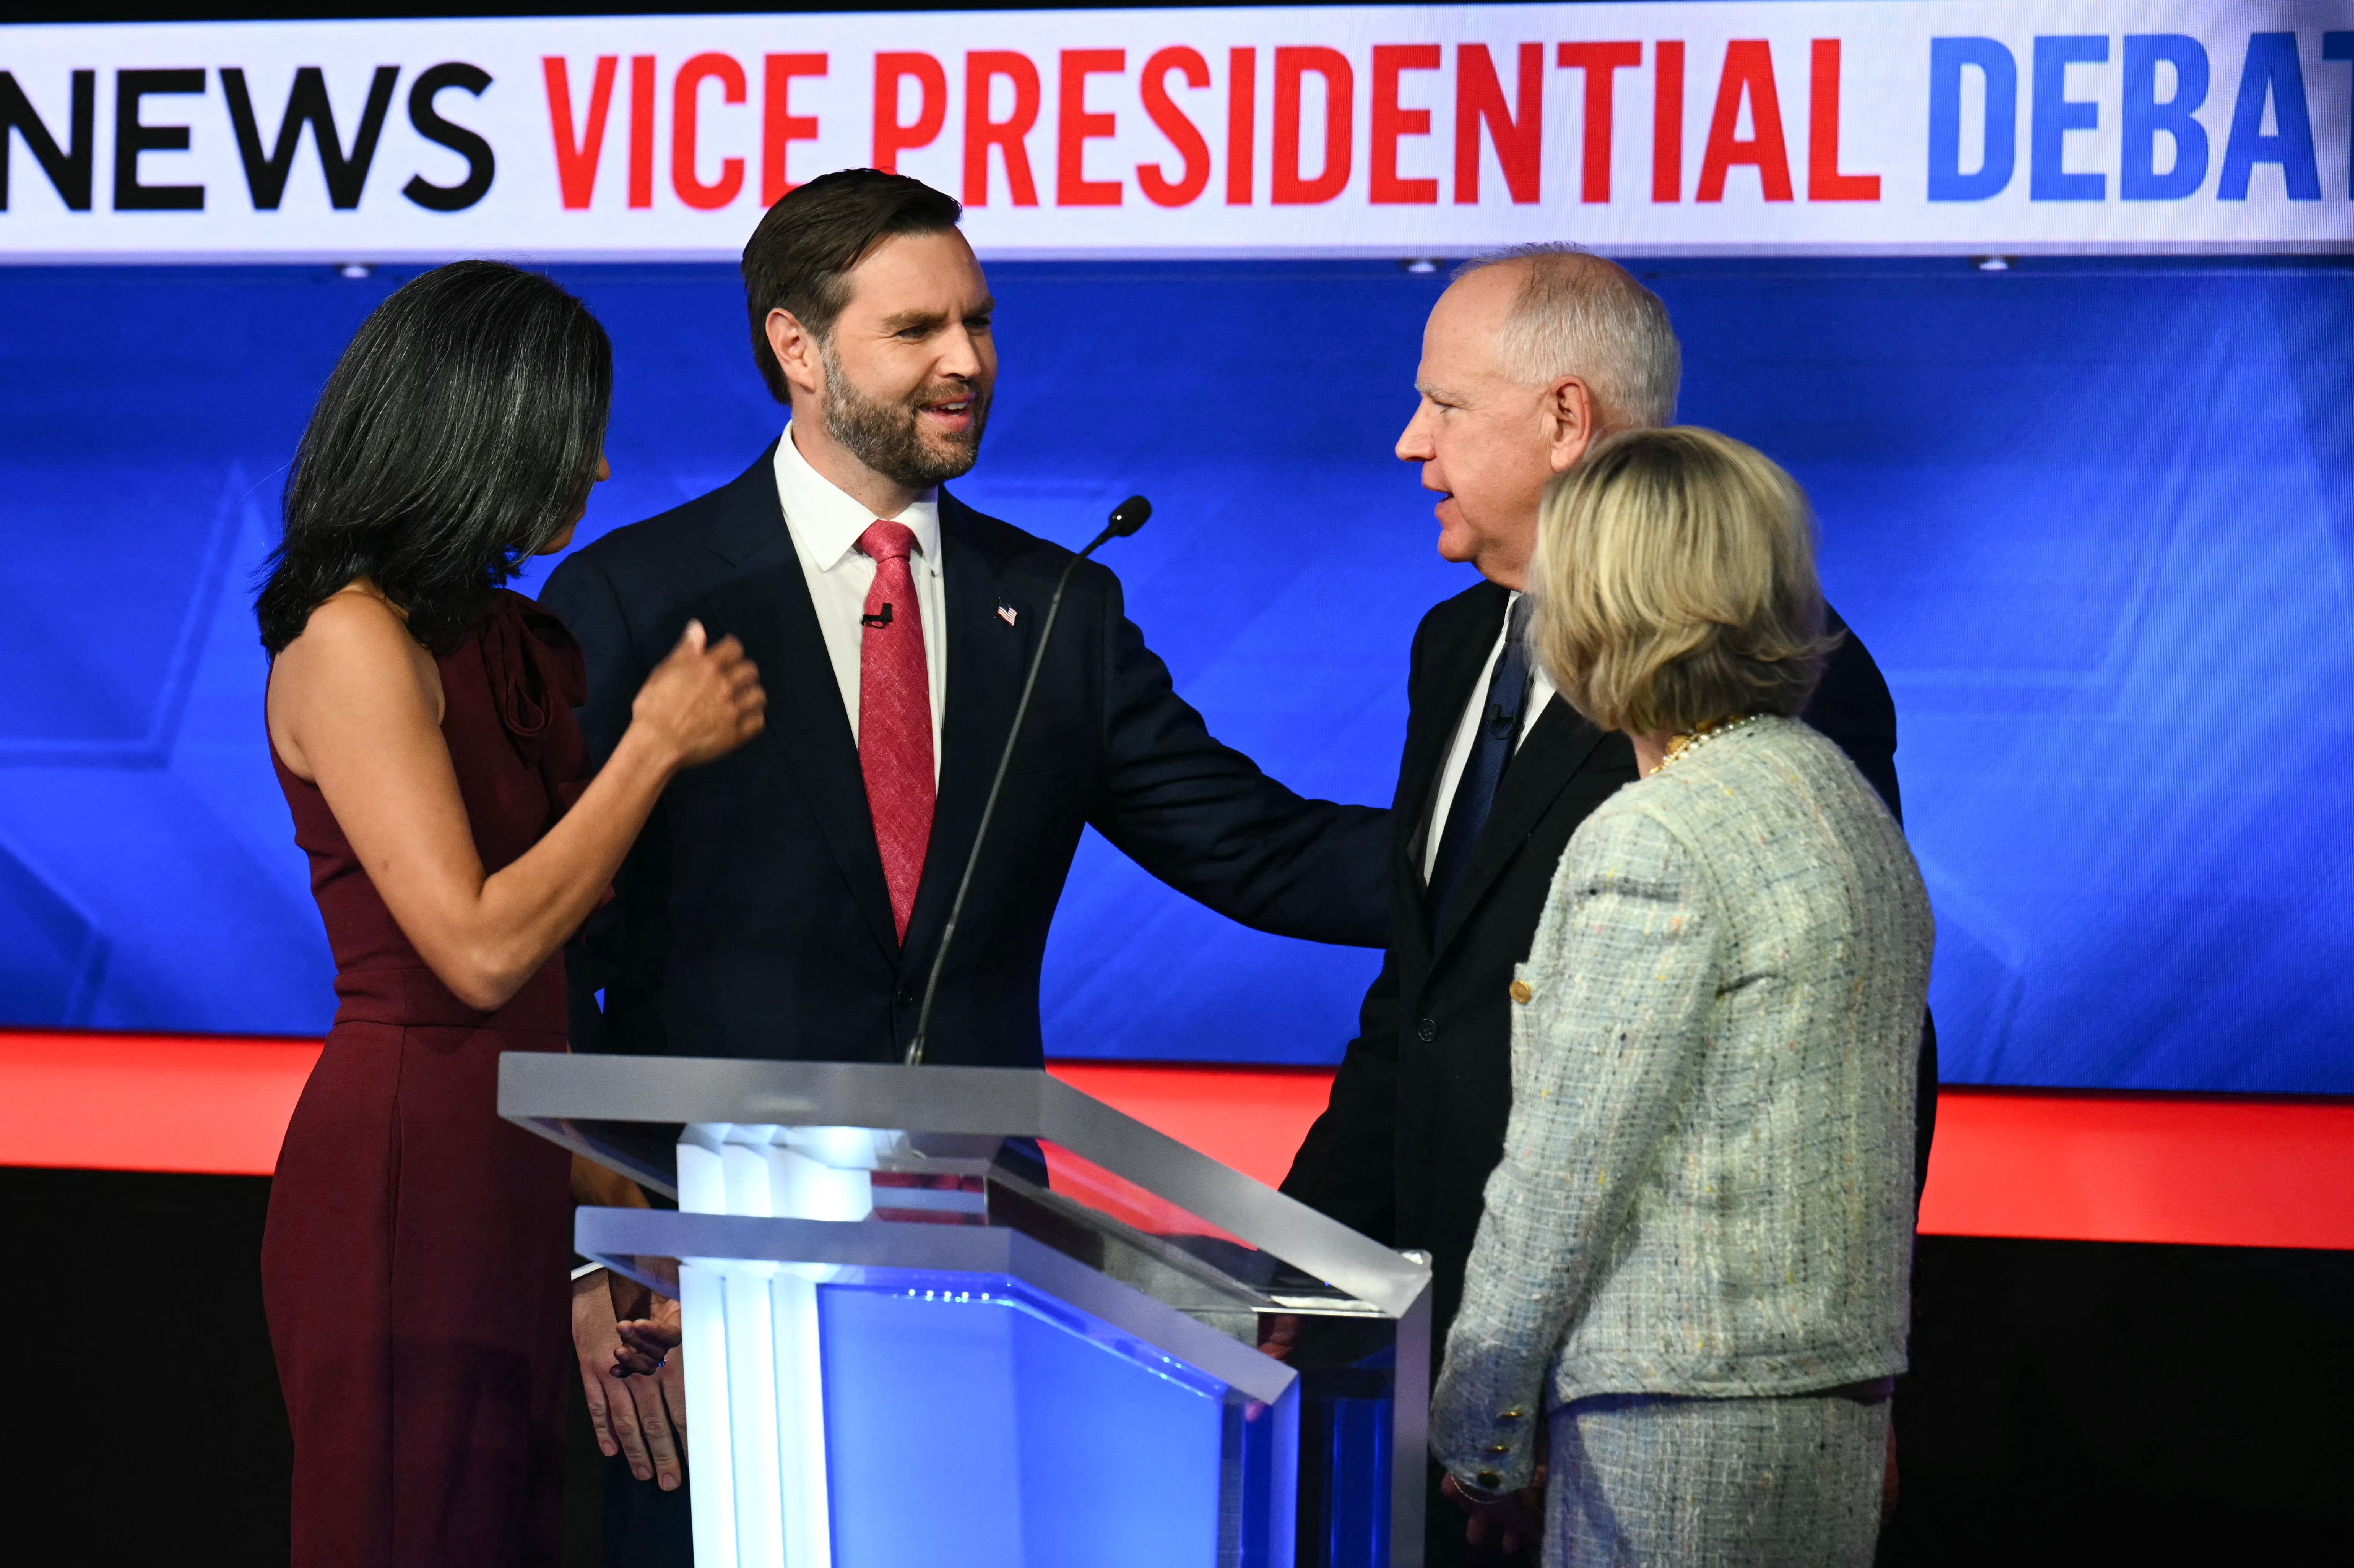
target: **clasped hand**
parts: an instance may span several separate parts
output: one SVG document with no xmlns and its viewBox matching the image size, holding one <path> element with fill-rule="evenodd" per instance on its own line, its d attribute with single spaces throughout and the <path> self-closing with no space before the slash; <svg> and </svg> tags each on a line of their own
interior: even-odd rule
<svg viewBox="0 0 2354 1568">
<path fill-rule="evenodd" d="M 1466 1541 L 1475 1548 L 1484 1546 L 1493 1537 L 1498 1552 L 1509 1558 L 1527 1548 L 1534 1549 L 1542 1540 L 1542 1521 L 1544 1504 L 1544 1473 L 1542 1464 L 1531 1488 L 1488 1496 L 1475 1496 L 1450 1475 L 1442 1480 L 1441 1491 L 1466 1512 Z"/>
<path fill-rule="evenodd" d="M 682 1338 L 678 1304 L 610 1271 L 598 1271 L 575 1281 L 572 1300 L 573 1338 L 586 1399 L 600 1451 L 608 1457 L 626 1456 L 634 1477 L 656 1480 L 663 1490 L 676 1490 L 684 1482 L 685 1435 L 683 1358 L 675 1353 Z"/>
</svg>

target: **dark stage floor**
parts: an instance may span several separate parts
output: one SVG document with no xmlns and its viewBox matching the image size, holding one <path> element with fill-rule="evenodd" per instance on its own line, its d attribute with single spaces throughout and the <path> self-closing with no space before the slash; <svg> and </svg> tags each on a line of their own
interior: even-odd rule
<svg viewBox="0 0 2354 1568">
<path fill-rule="evenodd" d="M 1934 1238 L 1921 1242 L 1914 1373 L 1899 1397 L 1904 1493 L 1881 1561 L 1900 1564 L 2343 1563 L 2354 1524 L 2354 1254 Z M 55 1563 L 284 1563 L 290 1446 L 263 1329 L 255 1263 L 268 1194 L 266 1179 L 0 1169 L 0 1210 L 14 1217 L 32 1288 L 20 1300 L 18 1351 L 26 1364 L 0 1441 L 5 1496 L 24 1537 L 73 1542 Z M 577 1418 L 567 1565 L 597 1563 L 599 1462 Z"/>
</svg>

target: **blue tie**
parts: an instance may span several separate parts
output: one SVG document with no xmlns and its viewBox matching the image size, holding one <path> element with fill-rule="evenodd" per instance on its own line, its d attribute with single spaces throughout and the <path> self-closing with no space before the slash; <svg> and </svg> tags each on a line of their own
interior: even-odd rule
<svg viewBox="0 0 2354 1568">
<path fill-rule="evenodd" d="M 1457 786 L 1427 888 L 1426 905 L 1434 934 L 1441 928 L 1451 899 L 1462 879 L 1491 810 L 1498 789 L 1520 733 L 1530 681 L 1525 634 L 1533 602 L 1525 593 L 1515 598 L 1507 619 L 1502 649 L 1495 663 L 1471 750 Z"/>
</svg>

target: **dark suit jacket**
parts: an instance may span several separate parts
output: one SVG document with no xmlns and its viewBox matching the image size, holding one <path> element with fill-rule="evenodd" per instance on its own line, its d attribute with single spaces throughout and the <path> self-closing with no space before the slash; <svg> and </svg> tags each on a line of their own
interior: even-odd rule
<svg viewBox="0 0 2354 1568">
<path fill-rule="evenodd" d="M 1326 1111 L 1312 1127 L 1283 1185 L 1285 1192 L 1394 1247 L 1427 1250 L 1435 1258 L 1433 1366 L 1460 1297 L 1466 1261 L 1483 1210 L 1483 1186 L 1500 1159 L 1511 1099 L 1510 985 L 1514 966 L 1526 958 L 1563 850 L 1590 810 L 1638 774 L 1630 741 L 1597 729 L 1560 699 L 1546 705 L 1507 767 L 1492 810 L 1441 929 L 1433 932 L 1425 913 L 1421 865 L 1434 789 L 1508 608 L 1508 590 L 1485 581 L 1431 609 L 1417 630 L 1411 660 L 1408 726 L 1391 820 L 1392 948 L 1363 1004 L 1358 1037 L 1349 1045 Z M 1895 712 L 1884 682 L 1862 644 L 1850 633 L 1841 641 L 1804 717 L 1842 748 L 1895 810 Z"/>
<path fill-rule="evenodd" d="M 852 731 L 773 483 L 772 450 L 732 483 L 658 517 L 612 532 L 562 563 L 542 595 L 586 649 L 591 694 L 580 718 L 593 753 L 606 756 L 626 727 L 639 685 L 695 617 L 716 637 L 736 634 L 758 665 L 769 699 L 766 732 L 744 749 L 673 782 L 616 880 L 617 895 L 569 951 L 576 1049 L 678 1054 L 885 1062 L 900 1060 L 1055 580 L 1072 553 L 941 496 L 948 695 L 933 831 L 904 950 L 896 936 Z M 1266 931 L 1335 943 L 1381 947 L 1389 937 L 1385 812 L 1299 798 L 1211 736 L 1129 621 L 1113 573 L 1089 562 L 1075 573 L 935 1006 L 929 1058 L 939 1064 L 1035 1066 L 1042 1061 L 1037 986 L 1049 925 L 1085 823 L 1157 876 L 1227 916 Z"/>
</svg>

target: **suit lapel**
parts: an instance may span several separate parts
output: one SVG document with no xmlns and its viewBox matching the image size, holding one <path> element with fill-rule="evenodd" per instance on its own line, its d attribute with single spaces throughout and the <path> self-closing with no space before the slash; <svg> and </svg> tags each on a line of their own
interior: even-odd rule
<svg viewBox="0 0 2354 1568">
<path fill-rule="evenodd" d="M 886 953 L 898 947 L 855 744 L 797 553 L 782 515 L 773 475 L 773 443 L 761 461 L 728 487 L 726 507 L 712 535 L 711 548 L 736 567 L 743 591 L 729 598 L 733 625 L 713 627 L 713 636 L 734 632 L 759 662 L 769 705 L 766 731 L 758 744 L 776 747 L 787 757 L 864 920 Z"/>
<path fill-rule="evenodd" d="M 1444 950 L 1503 871 L 1510 865 L 1541 817 L 1605 738 L 1605 734 L 1556 694 L 1547 705 L 1506 766 L 1493 807 L 1450 905 L 1445 927 L 1436 934 L 1434 954 Z"/>
<path fill-rule="evenodd" d="M 1411 930 L 1427 952 L 1435 948 L 1434 933 L 1429 929 L 1423 874 L 1433 799 L 1466 708 L 1472 700 L 1509 605 L 1509 591 L 1484 582 L 1476 587 L 1460 617 L 1429 652 L 1432 696 L 1414 714 L 1402 761 L 1399 789 L 1394 805 L 1406 831 L 1394 837 L 1402 855 L 1392 869 L 1398 887 L 1413 889 Z"/>
<path fill-rule="evenodd" d="M 977 542 L 965 507 L 943 491 L 940 506 L 947 684 L 939 777 L 931 832 L 906 946 L 907 955 L 923 954 L 927 965 L 947 920 L 1000 758 L 1044 607 L 1033 608 L 1029 595 L 1003 582 L 996 563 Z M 1011 626 L 997 613 L 1001 605 L 1014 609 L 1017 620 Z"/>
</svg>

